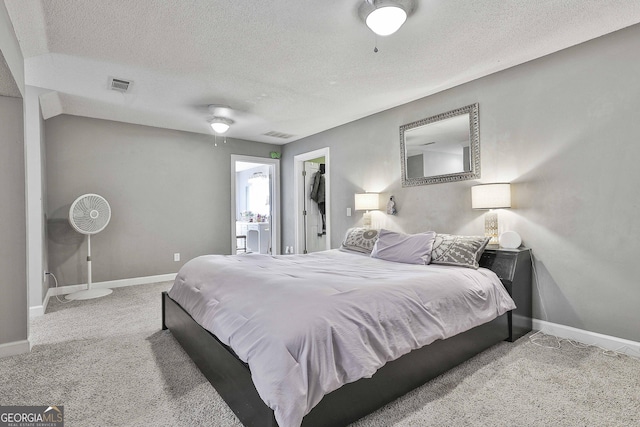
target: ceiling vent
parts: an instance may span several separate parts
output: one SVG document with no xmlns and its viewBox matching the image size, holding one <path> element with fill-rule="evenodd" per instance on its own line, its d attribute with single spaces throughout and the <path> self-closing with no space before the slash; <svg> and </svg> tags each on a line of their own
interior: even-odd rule
<svg viewBox="0 0 640 427">
<path fill-rule="evenodd" d="M 121 92 L 126 93 L 129 89 L 133 82 L 131 81 L 126 80 L 117 78 L 110 77 L 109 80 L 109 88 L 112 90 Z"/>
<path fill-rule="evenodd" d="M 277 138 L 284 139 L 288 139 L 294 136 L 295 135 L 278 132 L 274 131 L 270 131 L 268 132 L 263 134 L 263 135 L 272 137 Z"/>
</svg>

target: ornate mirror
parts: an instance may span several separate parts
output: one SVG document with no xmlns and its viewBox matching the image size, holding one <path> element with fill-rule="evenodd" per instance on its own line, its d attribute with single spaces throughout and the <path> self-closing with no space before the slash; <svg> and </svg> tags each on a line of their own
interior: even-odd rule
<svg viewBox="0 0 640 427">
<path fill-rule="evenodd" d="M 467 180 L 480 178 L 480 149 L 478 115 L 478 104 L 474 104 L 401 126 L 400 133 L 402 186 L 404 187 Z"/>
</svg>

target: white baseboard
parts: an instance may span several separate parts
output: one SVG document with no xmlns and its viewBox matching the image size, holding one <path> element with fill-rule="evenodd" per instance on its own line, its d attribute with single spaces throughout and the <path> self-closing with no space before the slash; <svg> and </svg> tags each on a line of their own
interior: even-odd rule
<svg viewBox="0 0 640 427">
<path fill-rule="evenodd" d="M 18 341 L 2 344 L 0 344 L 0 358 L 2 358 L 16 355 L 30 352 L 31 348 L 31 343 L 27 340 L 21 340 L 23 341 Z"/>
<path fill-rule="evenodd" d="M 44 314 L 46 303 L 48 303 L 48 298 L 45 298 L 46 302 L 39 306 L 33 306 L 29 307 L 29 318 L 41 316 Z"/>
<path fill-rule="evenodd" d="M 137 285 L 148 284 L 165 281 L 173 281 L 178 273 L 170 273 L 168 274 L 140 277 L 99 282 L 92 283 L 92 288 L 114 288 Z M 35 306 L 29 308 L 30 317 L 35 317 L 43 315 L 46 310 L 50 297 L 58 295 L 64 295 L 87 289 L 87 284 L 78 284 L 74 285 L 60 286 L 56 288 L 48 288 L 44 301 L 42 306 Z"/>
<path fill-rule="evenodd" d="M 585 344 L 598 346 L 608 350 L 611 350 L 637 358 L 640 358 L 640 342 L 633 341 L 611 336 L 588 331 L 537 319 L 533 319 L 533 329 L 541 331 L 544 333 L 562 338 L 571 339 Z"/>
<path fill-rule="evenodd" d="M 170 281 L 175 279 L 177 273 L 167 274 L 115 280 L 110 281 L 96 282 L 92 283 L 92 288 L 114 288 L 144 284 L 148 284 L 165 281 Z M 58 288 L 49 288 L 48 292 L 51 296 L 60 295 L 64 295 L 78 291 L 87 289 L 87 283 L 83 284 L 71 285 L 56 287 Z"/>
</svg>

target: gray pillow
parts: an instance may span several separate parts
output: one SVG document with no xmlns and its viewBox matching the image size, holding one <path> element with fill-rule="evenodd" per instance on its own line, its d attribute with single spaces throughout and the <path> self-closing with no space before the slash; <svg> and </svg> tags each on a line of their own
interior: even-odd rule
<svg viewBox="0 0 640 427">
<path fill-rule="evenodd" d="M 380 230 L 378 239 L 371 254 L 371 257 L 396 262 L 411 264 L 430 264 L 432 248 L 436 234 L 434 231 L 411 235 L 403 234 L 383 229 Z"/>
<path fill-rule="evenodd" d="M 362 253 L 369 255 L 371 252 L 378 238 L 378 231 L 379 230 L 355 227 L 348 230 L 342 243 L 340 249 L 346 251 L 350 251 Z"/>
<path fill-rule="evenodd" d="M 465 236 L 445 234 L 437 234 L 433 246 L 431 264 L 437 264 L 450 265 L 466 267 L 477 269 L 479 266 L 478 262 L 491 237 L 475 236 Z"/>
</svg>

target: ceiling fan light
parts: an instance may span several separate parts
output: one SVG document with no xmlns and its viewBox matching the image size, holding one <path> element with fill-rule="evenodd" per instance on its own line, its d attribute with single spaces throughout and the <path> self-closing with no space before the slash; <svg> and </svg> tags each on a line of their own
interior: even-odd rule
<svg viewBox="0 0 640 427">
<path fill-rule="evenodd" d="M 398 6 L 382 6 L 372 11 L 366 18 L 366 24 L 376 35 L 385 36 L 390 35 L 394 33 L 403 25 L 407 18 L 407 14 L 405 10 Z"/>
<path fill-rule="evenodd" d="M 213 118 L 210 122 L 211 127 L 214 132 L 218 134 L 223 134 L 229 130 L 231 124 L 233 124 L 233 121 L 228 119 L 215 117 L 217 118 Z"/>
<path fill-rule="evenodd" d="M 223 133 L 227 132 L 230 127 L 228 124 L 222 123 L 211 123 L 211 128 L 212 126 L 213 131 L 219 134 L 223 134 Z"/>
</svg>

